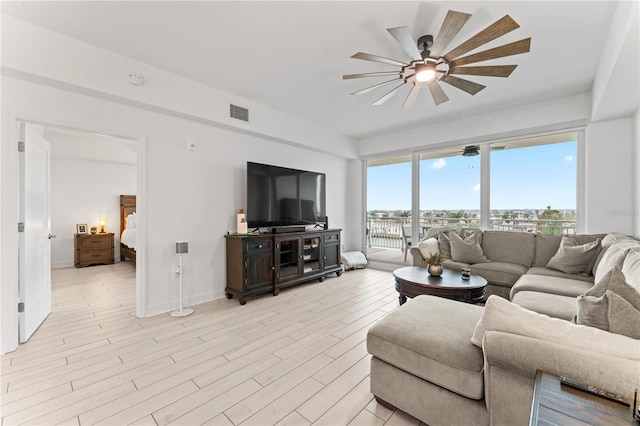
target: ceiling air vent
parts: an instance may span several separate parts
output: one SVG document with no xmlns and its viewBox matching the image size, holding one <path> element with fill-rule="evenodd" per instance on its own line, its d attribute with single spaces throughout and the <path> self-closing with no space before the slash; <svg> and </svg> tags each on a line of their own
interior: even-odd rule
<svg viewBox="0 0 640 426">
<path fill-rule="evenodd" d="M 236 119 L 241 120 L 247 122 L 249 122 L 249 110 L 245 108 L 236 105 L 230 104 L 230 117 Z"/>
</svg>

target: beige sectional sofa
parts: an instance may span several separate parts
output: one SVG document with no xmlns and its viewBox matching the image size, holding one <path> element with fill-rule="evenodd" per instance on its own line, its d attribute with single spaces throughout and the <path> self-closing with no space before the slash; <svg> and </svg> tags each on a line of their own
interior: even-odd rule
<svg viewBox="0 0 640 426">
<path fill-rule="evenodd" d="M 456 270 L 466 267 L 488 279 L 489 295 L 485 307 L 429 296 L 416 297 L 381 320 L 368 331 L 367 348 L 372 355 L 371 372 L 371 391 L 381 403 L 396 406 L 432 426 L 453 424 L 504 425 L 528 424 L 536 370 L 540 369 L 556 375 L 565 375 L 599 388 L 628 396 L 640 385 L 640 336 L 630 337 L 594 327 L 570 322 L 578 312 L 578 297 L 595 288 L 594 283 L 606 283 L 615 273 L 640 292 L 640 241 L 620 234 L 572 236 L 571 240 L 590 247 L 597 245 L 597 255 L 583 274 L 561 272 L 547 266 L 560 250 L 563 236 L 494 231 L 486 231 L 475 237 L 488 261 L 474 264 L 446 259 L 444 267 Z M 422 265 L 425 260 L 416 246 L 412 251 L 415 265 Z M 628 325 L 633 333 L 640 330 L 640 317 L 633 317 Z M 456 231 L 463 235 L 477 231 Z"/>
</svg>

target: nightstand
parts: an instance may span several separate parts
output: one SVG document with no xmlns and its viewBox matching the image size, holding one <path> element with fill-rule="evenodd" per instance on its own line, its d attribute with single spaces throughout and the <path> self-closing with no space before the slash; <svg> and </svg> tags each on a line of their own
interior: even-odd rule
<svg viewBox="0 0 640 426">
<path fill-rule="evenodd" d="M 75 234 L 74 246 L 75 250 L 74 263 L 75 267 L 79 268 L 97 264 L 114 264 L 114 233 L 97 233 L 95 234 Z"/>
</svg>

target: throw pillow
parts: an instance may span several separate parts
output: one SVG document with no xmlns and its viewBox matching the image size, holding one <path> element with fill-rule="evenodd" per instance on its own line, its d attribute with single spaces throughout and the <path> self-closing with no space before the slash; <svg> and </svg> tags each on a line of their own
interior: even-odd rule
<svg viewBox="0 0 640 426">
<path fill-rule="evenodd" d="M 454 234 L 458 231 L 450 231 L 446 232 L 440 232 L 438 235 L 438 239 L 441 259 L 450 259 L 452 258 L 451 254 L 451 250 L 449 233 Z"/>
<path fill-rule="evenodd" d="M 582 295 L 577 297 L 577 314 L 575 318 L 575 323 L 578 324 L 594 327 L 602 330 L 609 331 L 609 322 L 608 318 L 609 314 L 609 298 L 607 294 L 605 294 L 599 297 Z"/>
<path fill-rule="evenodd" d="M 418 248 L 424 259 L 431 257 L 433 255 L 440 254 L 439 244 L 437 238 L 430 238 L 422 241 L 418 244 Z"/>
<path fill-rule="evenodd" d="M 547 268 L 558 270 L 570 274 L 589 274 L 600 251 L 601 247 L 601 240 L 597 239 L 589 244 L 578 245 L 576 240 L 570 236 L 564 236 L 557 252 L 550 260 L 547 264 Z"/>
<path fill-rule="evenodd" d="M 581 349 L 632 360 L 640 361 L 640 351 L 638 351 L 638 340 L 633 339 L 622 335 L 610 333 L 596 328 L 577 325 L 565 320 L 554 318 L 525 309 L 498 296 L 492 295 L 487 300 L 483 313 L 474 331 L 471 341 L 474 345 L 481 347 L 485 333 L 489 331 L 499 331 L 519 335 Z"/>
<path fill-rule="evenodd" d="M 623 298 L 608 290 L 606 293 L 609 303 L 608 315 L 609 329 L 610 332 L 627 336 L 636 339 L 640 339 L 640 310 L 636 309 L 628 302 Z"/>
<path fill-rule="evenodd" d="M 618 266 L 614 266 L 598 283 L 584 294 L 577 298 L 577 308 L 576 323 L 593 327 L 634 338 L 640 339 L 640 293 L 627 283 L 624 275 Z"/>
<path fill-rule="evenodd" d="M 454 232 L 449 232 L 449 237 L 451 249 L 451 258 L 453 261 L 471 264 L 480 263 L 490 262 L 484 255 L 481 247 L 478 241 L 477 234 L 473 233 L 464 239 Z"/>
<path fill-rule="evenodd" d="M 636 289 L 626 282 L 626 277 L 622 272 L 620 267 L 616 265 L 598 282 L 583 295 L 590 296 L 601 297 L 609 290 L 623 298 L 632 305 L 635 309 L 640 310 L 640 294 Z"/>
</svg>

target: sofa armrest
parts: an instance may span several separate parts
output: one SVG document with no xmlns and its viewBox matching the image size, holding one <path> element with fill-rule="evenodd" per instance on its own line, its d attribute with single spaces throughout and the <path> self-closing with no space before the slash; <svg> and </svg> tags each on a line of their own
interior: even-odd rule
<svg viewBox="0 0 640 426">
<path fill-rule="evenodd" d="M 427 267 L 427 264 L 418 247 L 412 247 L 410 250 L 410 254 L 412 255 L 413 261 L 413 266 Z"/>
<path fill-rule="evenodd" d="M 566 376 L 599 388 L 631 398 L 635 388 L 640 388 L 640 361 L 626 359 L 576 348 L 534 338 L 496 331 L 488 331 L 485 336 L 483 342 L 483 348 L 485 359 L 485 389 L 505 389 L 508 393 L 508 388 L 495 383 L 490 383 L 493 379 L 491 375 L 493 369 L 497 368 L 509 372 L 526 379 L 532 384 L 537 370 L 542 370 L 558 376 Z M 498 395 L 491 395 L 490 399 Z"/>
</svg>

